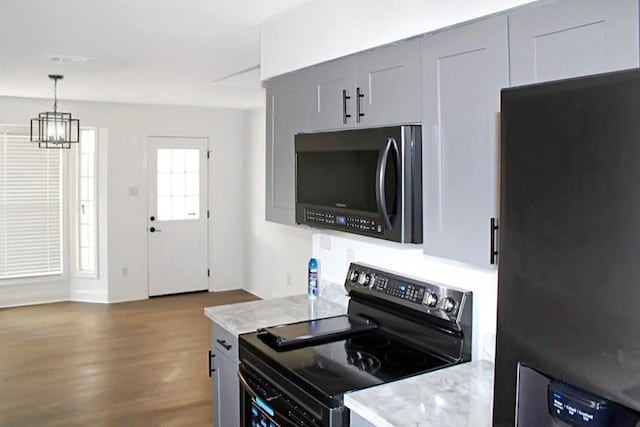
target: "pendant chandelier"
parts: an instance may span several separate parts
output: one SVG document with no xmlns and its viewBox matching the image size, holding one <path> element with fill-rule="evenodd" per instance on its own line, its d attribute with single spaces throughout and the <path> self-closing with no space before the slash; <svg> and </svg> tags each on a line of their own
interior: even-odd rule
<svg viewBox="0 0 640 427">
<path fill-rule="evenodd" d="M 37 142 L 40 148 L 66 149 L 70 148 L 72 143 L 79 143 L 79 119 L 72 119 L 71 114 L 57 111 L 57 81 L 63 79 L 64 75 L 49 75 L 48 77 L 54 81 L 54 99 L 53 112 L 45 112 L 39 113 L 38 117 L 31 120 L 31 142 Z"/>
</svg>

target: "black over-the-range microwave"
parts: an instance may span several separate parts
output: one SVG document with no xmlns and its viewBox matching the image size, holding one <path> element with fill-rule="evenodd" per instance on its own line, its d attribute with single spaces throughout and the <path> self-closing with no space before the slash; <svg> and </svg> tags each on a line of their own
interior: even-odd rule
<svg viewBox="0 0 640 427">
<path fill-rule="evenodd" d="M 297 223 L 354 233 L 402 243 L 422 243 L 422 175 L 421 126 L 401 126 L 312 133 L 300 133 L 295 136 L 295 152 L 296 156 L 295 175 L 296 204 L 295 213 Z"/>
</svg>

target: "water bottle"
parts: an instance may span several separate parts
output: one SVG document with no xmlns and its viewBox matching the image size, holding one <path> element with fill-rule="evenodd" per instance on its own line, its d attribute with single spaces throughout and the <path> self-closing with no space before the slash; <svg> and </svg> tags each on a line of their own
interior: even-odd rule
<svg viewBox="0 0 640 427">
<path fill-rule="evenodd" d="M 308 265 L 308 299 L 316 299 L 318 296 L 318 261 L 314 258 L 310 258 Z"/>
</svg>

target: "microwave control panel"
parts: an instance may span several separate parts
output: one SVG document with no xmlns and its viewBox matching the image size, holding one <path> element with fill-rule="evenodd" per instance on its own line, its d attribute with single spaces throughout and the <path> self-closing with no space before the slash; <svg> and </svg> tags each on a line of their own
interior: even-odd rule
<svg viewBox="0 0 640 427">
<path fill-rule="evenodd" d="M 325 211 L 308 209 L 304 209 L 305 223 L 324 225 L 337 229 L 357 230 L 358 231 L 380 235 L 384 233 L 382 221 L 370 219 L 370 218 L 354 216 L 344 216 Z"/>
</svg>

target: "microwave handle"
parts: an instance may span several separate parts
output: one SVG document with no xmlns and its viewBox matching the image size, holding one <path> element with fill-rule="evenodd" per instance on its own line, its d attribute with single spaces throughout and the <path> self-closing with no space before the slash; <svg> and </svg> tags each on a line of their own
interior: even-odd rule
<svg viewBox="0 0 640 427">
<path fill-rule="evenodd" d="M 388 208 L 386 204 L 386 194 L 385 190 L 386 174 L 386 166 L 389 154 L 392 148 L 396 151 L 396 160 L 399 164 L 399 156 L 397 143 L 394 138 L 389 138 L 384 148 L 380 153 L 376 173 L 377 182 L 376 189 L 376 197 L 378 208 L 384 222 L 385 229 L 389 231 L 392 227 L 390 218 L 388 212 Z M 397 169 L 399 172 L 400 166 L 398 163 Z"/>
</svg>

